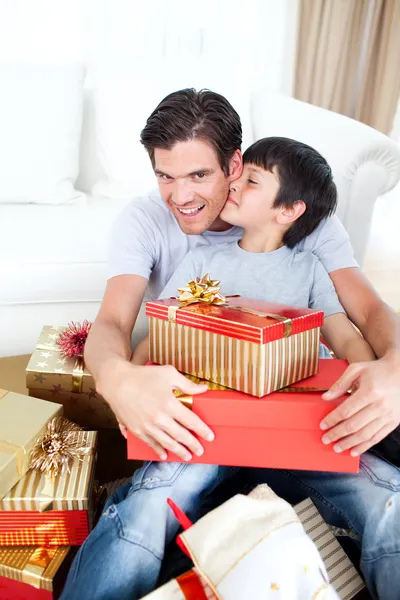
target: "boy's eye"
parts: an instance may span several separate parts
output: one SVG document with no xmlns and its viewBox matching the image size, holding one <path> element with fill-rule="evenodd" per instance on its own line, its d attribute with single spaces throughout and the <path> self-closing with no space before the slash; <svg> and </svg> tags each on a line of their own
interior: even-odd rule
<svg viewBox="0 0 400 600">
<path fill-rule="evenodd" d="M 253 184 L 257 184 L 257 182 L 249 178 L 248 181 L 248 183 Z"/>
</svg>

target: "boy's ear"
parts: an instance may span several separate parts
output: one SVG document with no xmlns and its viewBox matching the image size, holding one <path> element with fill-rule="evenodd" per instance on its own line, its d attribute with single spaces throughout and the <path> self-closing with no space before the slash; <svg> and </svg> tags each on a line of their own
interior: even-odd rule
<svg viewBox="0 0 400 600">
<path fill-rule="evenodd" d="M 243 162 L 242 155 L 241 151 L 237 149 L 230 160 L 229 169 L 229 177 L 228 175 L 229 183 L 237 179 L 241 176 L 243 169 Z"/>
<path fill-rule="evenodd" d="M 286 207 L 282 207 L 278 214 L 276 218 L 278 223 L 282 225 L 287 225 L 292 223 L 298 219 L 303 215 L 306 210 L 306 206 L 304 201 L 299 200 L 294 203 L 292 207 L 288 208 Z"/>
</svg>

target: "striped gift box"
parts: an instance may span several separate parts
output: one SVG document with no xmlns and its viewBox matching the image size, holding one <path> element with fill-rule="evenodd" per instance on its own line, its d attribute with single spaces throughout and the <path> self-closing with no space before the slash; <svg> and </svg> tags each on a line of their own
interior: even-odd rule
<svg viewBox="0 0 400 600">
<path fill-rule="evenodd" d="M 315 374 L 318 368 L 320 329 L 323 323 L 323 313 L 315 310 L 291 307 L 237 296 L 229 298 L 229 303 L 223 305 L 191 304 L 183 307 L 176 298 L 147 302 L 146 309 L 150 327 L 150 360 L 159 364 L 171 364 L 180 371 L 246 393 L 260 397 Z"/>
<path fill-rule="evenodd" d="M 43 473 L 31 470 L 0 501 L 0 546 L 72 546 L 82 544 L 90 531 L 92 515 L 92 494 L 97 433 L 92 431 L 80 431 L 81 443 L 89 445 L 90 450 L 82 459 L 76 458 L 68 469 L 65 466 L 49 485 L 49 481 Z"/>
<path fill-rule="evenodd" d="M 0 598 L 5 600 L 14 598 L 28 600 L 54 600 L 59 597 L 73 554 L 72 548 L 66 547 L 20 547 L 16 548 L 0 547 Z"/>
</svg>

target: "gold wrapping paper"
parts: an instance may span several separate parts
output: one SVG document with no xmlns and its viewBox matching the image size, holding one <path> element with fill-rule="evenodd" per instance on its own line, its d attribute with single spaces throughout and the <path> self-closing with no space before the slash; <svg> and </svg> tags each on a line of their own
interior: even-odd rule
<svg viewBox="0 0 400 600">
<path fill-rule="evenodd" d="M 55 386 L 58 386 L 60 391 L 63 390 L 71 392 L 83 392 L 88 393 L 95 389 L 93 377 L 84 365 L 82 358 L 75 358 L 69 359 L 62 356 L 57 341 L 60 334 L 67 327 L 55 326 L 44 326 L 40 335 L 34 351 L 26 369 L 26 382 L 28 388 L 40 388 L 46 381 L 44 388 L 51 389 Z"/>
<path fill-rule="evenodd" d="M 88 510 L 90 506 L 95 463 L 95 453 L 97 438 L 97 432 L 91 431 L 83 431 L 79 432 L 82 443 L 90 445 L 90 452 L 81 459 L 77 458 L 70 464 L 70 472 L 65 466 L 51 483 L 50 489 L 54 495 L 52 499 L 48 494 L 48 477 L 38 471 L 30 470 L 0 501 L 0 511 L 11 511 L 78 510 Z"/>
<path fill-rule="evenodd" d="M 62 411 L 61 405 L 30 398 L 24 395 L 0 390 L 0 500 L 14 486 L 29 469 L 30 457 L 30 452 L 48 423 L 54 416 L 61 415 Z"/>
<path fill-rule="evenodd" d="M 84 367 L 82 359 L 70 359 L 62 357 L 57 343 L 58 337 L 67 328 L 59 326 L 44 326 L 33 353 L 26 369 L 26 383 L 30 396 L 42 398 L 52 402 L 63 404 L 65 416 L 83 427 L 94 429 L 109 428 L 117 428 L 118 424 L 111 409 L 104 399 L 96 392 L 94 380 L 89 371 Z"/>
<path fill-rule="evenodd" d="M 0 547 L 0 576 L 5 577 L 31 585 L 38 589 L 53 591 L 53 585 L 54 579 L 62 564 L 72 549 L 68 547 L 43 548 L 35 547 L 20 547 L 16 548 L 8 547 Z"/>
<path fill-rule="evenodd" d="M 159 364 L 171 364 L 184 373 L 259 397 L 288 386 L 295 382 L 315 374 L 318 368 L 320 329 L 319 327 L 265 344 L 258 344 L 234 338 L 161 319 L 150 317 L 150 360 Z"/>
</svg>

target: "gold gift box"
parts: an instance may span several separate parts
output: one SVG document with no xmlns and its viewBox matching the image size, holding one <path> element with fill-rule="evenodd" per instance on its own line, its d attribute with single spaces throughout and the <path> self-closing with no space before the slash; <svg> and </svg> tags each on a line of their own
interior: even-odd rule
<svg viewBox="0 0 400 600">
<path fill-rule="evenodd" d="M 61 592 L 61 588 L 65 578 L 67 570 L 73 557 L 73 553 L 71 547 L 54 547 L 50 548 L 38 547 L 20 547 L 16 548 L 4 547 L 0 547 L 0 577 L 4 577 L 8 579 L 6 591 L 9 594 L 13 594 L 13 582 L 21 582 L 37 589 L 46 590 L 50 592 Z M 26 597 L 36 597 L 27 590 Z M 7 596 L 1 596 L 1 590 L 4 586 L 0 586 L 0 597 L 5 598 Z M 22 597 L 19 592 L 18 597 Z M 55 595 L 50 595 L 50 597 L 55 597 Z M 8 595 L 10 599 L 12 596 Z"/>
<path fill-rule="evenodd" d="M 66 358 L 62 356 L 57 341 L 60 335 L 68 327 L 54 326 L 44 326 L 39 337 L 37 344 L 26 369 L 26 384 L 30 396 L 38 397 L 53 402 L 63 404 L 65 417 L 84 427 L 93 429 L 114 428 L 118 426 L 116 419 L 108 403 L 96 392 L 94 378 L 85 366 L 82 358 Z"/>
<path fill-rule="evenodd" d="M 33 399 L 21 394 L 0 390 L 0 499 L 4 497 L 9 491 L 28 472 L 30 460 L 30 453 L 37 440 L 44 431 L 48 422 L 54 417 L 62 413 L 63 406 L 38 399 Z"/>
<path fill-rule="evenodd" d="M 90 504 L 95 465 L 97 438 L 97 431 L 81 431 L 77 433 L 80 446 L 87 447 L 88 451 L 83 457 L 74 459 L 68 468 L 63 467 L 51 482 L 52 498 L 48 497 L 49 485 L 49 478 L 42 472 L 30 469 L 20 480 L 0 501 L 0 511 L 34 511 L 53 510 L 57 511 L 88 510 Z"/>
</svg>

